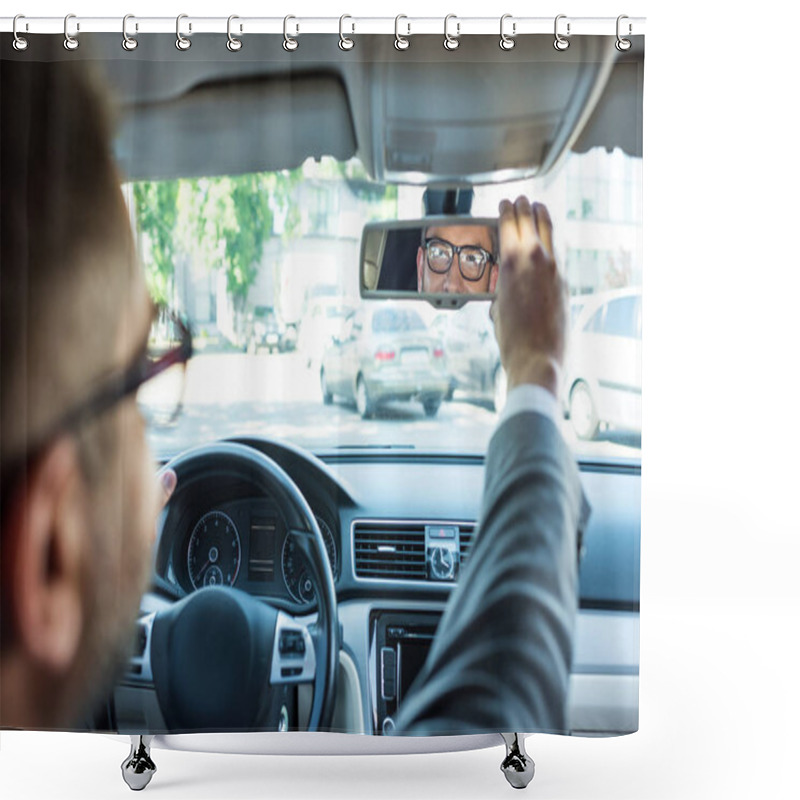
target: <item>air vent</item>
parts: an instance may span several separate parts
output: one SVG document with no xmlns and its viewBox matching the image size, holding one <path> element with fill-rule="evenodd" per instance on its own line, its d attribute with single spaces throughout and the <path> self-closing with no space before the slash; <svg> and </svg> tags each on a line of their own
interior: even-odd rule
<svg viewBox="0 0 800 800">
<path fill-rule="evenodd" d="M 419 581 L 429 581 L 429 572 L 426 557 L 426 526 L 456 524 L 443 522 L 411 521 L 406 522 L 360 521 L 354 524 L 355 574 L 360 578 Z M 472 523 L 459 523 L 459 559 L 462 567 L 470 552 L 475 529 Z"/>
<path fill-rule="evenodd" d="M 425 527 L 423 523 L 378 523 L 357 522 L 354 527 L 355 571 L 357 577 L 367 578 L 413 580 L 425 580 L 427 575 L 425 545 Z"/>
<path fill-rule="evenodd" d="M 471 552 L 475 531 L 475 526 L 468 524 L 463 524 L 459 525 L 460 531 L 459 535 L 460 547 L 460 566 L 462 571 Z"/>
</svg>

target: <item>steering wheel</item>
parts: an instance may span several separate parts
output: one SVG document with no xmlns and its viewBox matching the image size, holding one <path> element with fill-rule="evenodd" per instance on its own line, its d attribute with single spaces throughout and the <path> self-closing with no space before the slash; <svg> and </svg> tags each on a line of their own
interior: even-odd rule
<svg viewBox="0 0 800 800">
<path fill-rule="evenodd" d="M 199 482 L 214 480 L 243 482 L 276 502 L 287 526 L 288 534 L 306 558 L 317 598 L 318 622 L 312 626 L 242 591 L 229 587 L 204 587 L 153 616 L 150 653 L 153 681 L 168 732 L 277 730 L 287 721 L 284 707 L 291 687 L 302 683 L 314 684 L 308 728 L 311 732 L 331 728 L 338 661 L 338 613 L 332 572 L 318 524 L 303 495 L 283 469 L 263 453 L 241 444 L 225 442 L 196 448 L 181 455 L 167 465 L 179 478 L 170 505 Z"/>
</svg>

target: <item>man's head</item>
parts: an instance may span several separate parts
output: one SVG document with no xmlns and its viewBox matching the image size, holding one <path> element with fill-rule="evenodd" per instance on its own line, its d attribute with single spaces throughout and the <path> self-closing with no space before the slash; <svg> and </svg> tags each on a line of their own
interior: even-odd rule
<svg viewBox="0 0 800 800">
<path fill-rule="evenodd" d="M 496 228 L 484 225 L 446 225 L 428 227 L 423 232 L 423 239 L 417 253 L 417 288 L 419 292 L 446 293 L 494 293 L 498 268 L 498 240 Z"/>
<path fill-rule="evenodd" d="M 132 395 L 79 425 L 60 427 L 59 423 L 98 387 L 131 365 L 145 347 L 153 311 L 134 254 L 131 226 L 110 149 L 110 128 L 103 103 L 80 62 L 3 62 L 0 78 L 2 162 L 0 166 L 0 369 L 0 461 L 2 497 L 0 542 L 0 725 L 42 728 L 69 726 L 106 683 L 127 645 L 147 571 L 158 501 L 142 421 Z"/>
</svg>

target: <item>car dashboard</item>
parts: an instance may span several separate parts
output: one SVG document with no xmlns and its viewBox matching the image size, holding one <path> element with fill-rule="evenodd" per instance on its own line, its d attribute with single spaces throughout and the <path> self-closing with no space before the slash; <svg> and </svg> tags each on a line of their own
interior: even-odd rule
<svg viewBox="0 0 800 800">
<path fill-rule="evenodd" d="M 391 733 L 398 708 L 427 655 L 442 611 L 468 557 L 479 516 L 484 474 L 484 458 L 388 449 L 333 449 L 313 454 L 293 445 L 268 439 L 239 439 L 275 461 L 297 485 L 318 522 L 333 571 L 341 636 L 337 695 L 332 730 L 381 735 Z M 148 615 L 206 585 L 231 585 L 301 618 L 315 619 L 315 593 L 302 556 L 294 548 L 276 500 L 253 491 L 246 483 L 219 478 L 200 483 L 171 503 L 161 519 L 153 590 L 144 597 L 134 655 L 114 692 L 115 728 L 121 732 L 162 731 L 164 726 L 148 669 Z M 581 478 L 593 512 L 582 542 L 579 606 L 569 698 L 570 731 L 575 734 L 610 735 L 635 731 L 638 727 L 640 470 L 638 461 L 580 462 Z M 299 686 L 294 726 L 301 728 L 311 688 Z"/>
</svg>

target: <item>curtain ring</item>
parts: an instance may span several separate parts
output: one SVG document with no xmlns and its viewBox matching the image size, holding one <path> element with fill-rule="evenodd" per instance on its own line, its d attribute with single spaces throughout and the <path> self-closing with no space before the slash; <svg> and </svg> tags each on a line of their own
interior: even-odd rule
<svg viewBox="0 0 800 800">
<path fill-rule="evenodd" d="M 70 51 L 73 51 L 77 49 L 79 45 L 78 39 L 70 35 L 68 30 L 69 20 L 76 18 L 76 14 L 66 14 L 64 22 L 64 40 L 63 44 L 64 48 Z M 76 30 L 79 31 L 79 24 L 76 24 Z"/>
<path fill-rule="evenodd" d="M 618 51 L 623 52 L 629 50 L 633 43 L 628 39 L 622 37 L 620 31 L 621 25 L 621 21 L 629 19 L 626 15 L 621 15 L 617 18 L 616 33 L 617 40 L 615 46 Z M 632 25 L 629 21 L 628 26 L 628 35 L 632 35 Z"/>
<path fill-rule="evenodd" d="M 240 18 L 234 14 L 228 17 L 227 28 L 227 34 L 228 40 L 225 45 L 230 52 L 237 52 L 242 49 L 243 44 L 241 40 L 232 35 L 231 26 L 232 21 Z M 242 26 L 240 26 L 240 33 L 242 30 Z"/>
<path fill-rule="evenodd" d="M 13 45 L 14 49 L 21 52 L 27 49 L 29 44 L 28 40 L 18 35 L 17 26 L 18 20 L 25 19 L 24 15 L 19 14 L 14 17 L 12 29 L 13 33 Z M 26 22 L 26 32 L 28 28 L 28 26 Z"/>
<path fill-rule="evenodd" d="M 299 43 L 296 38 L 291 37 L 288 33 L 287 27 L 289 20 L 297 19 L 291 15 L 287 15 L 284 19 L 284 24 L 283 29 L 284 37 L 283 48 L 287 51 L 293 51 L 297 49 L 299 45 Z M 299 34 L 299 23 L 297 26 L 297 31 Z"/>
<path fill-rule="evenodd" d="M 138 45 L 138 40 L 134 37 L 129 36 L 127 32 L 127 23 L 129 19 L 135 19 L 134 15 L 128 14 L 123 17 L 122 28 L 122 39 L 121 46 L 127 51 L 132 51 L 136 49 Z M 135 26 L 135 30 L 138 30 L 138 22 Z"/>
<path fill-rule="evenodd" d="M 395 40 L 394 45 L 397 50 L 402 51 L 408 49 L 410 42 L 408 38 L 411 34 L 410 29 L 410 23 L 406 23 L 408 29 L 406 37 L 400 35 L 399 30 L 399 21 L 402 19 L 407 19 L 407 16 L 400 14 L 395 19 Z"/>
<path fill-rule="evenodd" d="M 504 33 L 504 24 L 506 19 L 512 19 L 512 14 L 505 14 L 501 17 L 500 24 L 500 40 L 499 44 L 500 48 L 506 51 L 513 49 L 515 42 L 513 38 L 516 34 L 516 23 L 512 21 L 512 31 L 511 36 Z"/>
<path fill-rule="evenodd" d="M 339 47 L 344 51 L 349 51 L 354 47 L 354 43 L 353 39 L 344 36 L 343 27 L 344 20 L 353 18 L 350 15 L 346 14 L 340 17 L 339 24 L 339 37 L 340 35 Z M 352 32 L 356 31 L 354 23 L 352 25 Z"/>
<path fill-rule="evenodd" d="M 191 40 L 181 34 L 180 26 L 182 18 L 183 19 L 189 18 L 187 14 L 179 14 L 176 20 L 176 48 L 182 51 L 188 50 L 191 45 Z M 191 22 L 188 29 L 191 33 Z"/>
<path fill-rule="evenodd" d="M 559 32 L 558 28 L 559 20 L 563 19 L 567 19 L 566 15 L 560 14 L 555 17 L 554 28 L 554 37 L 555 35 L 554 46 L 557 51 L 565 51 L 569 46 L 569 42 L 568 38 L 570 34 L 570 23 L 568 20 L 566 27 L 566 37 L 562 36 Z"/>
<path fill-rule="evenodd" d="M 445 49 L 452 51 L 457 49 L 460 43 L 458 37 L 460 34 L 460 22 L 456 21 L 456 35 L 454 36 L 448 32 L 448 24 L 451 19 L 457 19 L 456 14 L 449 14 L 445 17 L 444 30 L 445 37 L 443 43 Z"/>
</svg>

